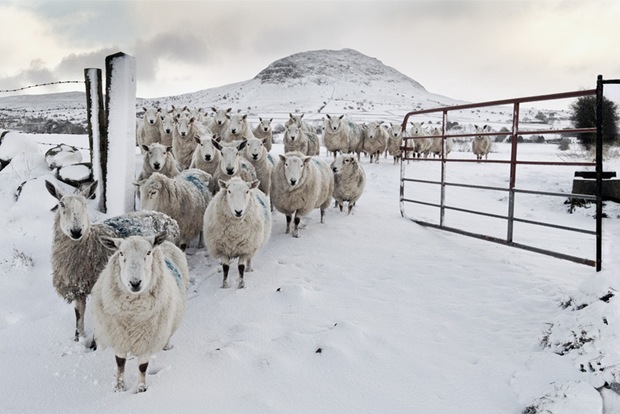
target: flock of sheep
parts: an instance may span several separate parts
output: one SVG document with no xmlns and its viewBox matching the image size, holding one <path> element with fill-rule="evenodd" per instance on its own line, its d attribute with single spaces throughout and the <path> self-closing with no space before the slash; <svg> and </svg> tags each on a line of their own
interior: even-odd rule
<svg viewBox="0 0 620 414">
<path fill-rule="evenodd" d="M 300 219 L 315 209 L 320 209 L 321 224 L 333 198 L 341 212 L 346 204 L 349 215 L 365 189 L 366 177 L 360 161 L 361 153 L 368 154 L 371 163 L 378 162 L 381 154 L 392 154 L 395 163 L 402 158 L 402 150 L 424 156 L 441 151 L 430 137 L 426 148 L 426 138 L 411 140 L 403 147 L 403 134 L 399 125 L 382 126 L 375 122 L 359 125 L 339 116 L 327 116 L 323 132 L 323 146 L 335 157 L 331 165 L 319 158 L 320 141 L 315 131 L 303 122 L 303 116 L 290 115 L 284 130 L 284 153 L 274 158 L 270 153 L 273 144 L 272 119 L 259 119 L 260 123 L 253 129 L 245 115 L 231 114 L 231 110 L 213 108 L 212 116 L 190 109 L 167 111 L 157 108 L 146 109 L 137 129 L 137 142 L 145 159 L 135 184 L 138 189 L 140 210 L 93 224 L 88 216 L 87 201 L 95 195 L 97 181 L 79 194 L 66 194 L 52 182 L 46 182 L 47 191 L 58 200 L 53 228 L 54 236 L 52 250 L 53 285 L 61 297 L 74 305 L 76 318 L 75 341 L 85 337 L 84 321 L 87 296 L 91 296 L 91 310 L 94 334 L 89 347 L 111 347 L 115 352 L 117 367 L 115 391 L 125 390 L 124 373 L 126 360 L 131 354 L 137 358 L 139 369 L 138 393 L 146 390 L 146 372 L 151 354 L 171 347 L 170 340 L 183 318 L 190 274 L 184 250 L 198 238 L 197 248 L 205 247 L 211 256 L 221 262 L 223 273 L 222 287 L 227 288 L 231 262 L 237 258 L 238 288 L 245 288 L 244 273 L 252 270 L 252 259 L 270 238 L 274 209 L 286 216 L 286 233 L 298 238 Z M 415 125 L 418 136 L 432 136 L 420 125 Z M 479 159 L 487 154 L 490 144 L 476 154 Z M 446 140 L 446 154 L 452 149 Z"/>
</svg>

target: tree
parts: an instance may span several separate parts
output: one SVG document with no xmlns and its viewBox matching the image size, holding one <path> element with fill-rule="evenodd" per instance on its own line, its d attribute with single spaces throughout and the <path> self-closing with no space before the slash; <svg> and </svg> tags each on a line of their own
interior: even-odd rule
<svg viewBox="0 0 620 414">
<path fill-rule="evenodd" d="M 576 128 L 589 128 L 596 127 L 596 96 L 586 96 L 577 99 L 571 106 L 572 111 L 571 120 Z M 603 143 L 614 145 L 618 145 L 618 127 L 617 129 L 618 118 L 617 107 L 615 103 L 604 97 L 603 98 L 603 106 L 602 133 Z M 580 133 L 576 136 L 583 146 L 588 150 L 596 143 L 596 133 Z"/>
</svg>

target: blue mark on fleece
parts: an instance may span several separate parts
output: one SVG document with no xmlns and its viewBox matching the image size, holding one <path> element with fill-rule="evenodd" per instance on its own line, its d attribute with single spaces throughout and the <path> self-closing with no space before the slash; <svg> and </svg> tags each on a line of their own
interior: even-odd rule
<svg viewBox="0 0 620 414">
<path fill-rule="evenodd" d="M 187 175 L 189 176 L 185 176 L 186 181 L 190 182 L 191 183 L 197 187 L 202 193 L 208 193 L 208 186 L 201 180 L 197 177 L 192 175 Z"/>
<path fill-rule="evenodd" d="M 182 283 L 181 274 L 172 261 L 166 258 L 165 261 L 166 265 L 168 268 L 172 273 L 175 279 L 177 285 L 179 289 L 182 289 Z"/>
<path fill-rule="evenodd" d="M 275 165 L 275 162 L 271 154 L 269 152 L 267 155 L 268 160 L 270 161 L 272 165 Z"/>
<path fill-rule="evenodd" d="M 257 193 L 256 198 L 261 206 L 262 206 L 264 215 L 265 222 L 269 221 L 268 220 L 268 208 L 265 204 L 263 200 L 260 198 L 258 194 Z"/>
</svg>

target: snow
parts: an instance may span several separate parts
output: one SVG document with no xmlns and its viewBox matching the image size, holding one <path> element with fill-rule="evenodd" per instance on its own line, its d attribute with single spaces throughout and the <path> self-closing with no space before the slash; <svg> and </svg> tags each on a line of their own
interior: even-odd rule
<svg viewBox="0 0 620 414">
<path fill-rule="evenodd" d="M 157 354 L 148 366 L 147 393 L 135 394 L 138 370 L 134 359 L 126 365 L 128 392 L 113 393 L 115 364 L 112 350 L 89 351 L 83 342 L 73 343 L 74 310 L 56 294 L 51 284 L 50 256 L 54 199 L 45 190 L 43 179 L 51 175 L 34 175 L 17 202 L 13 196 L 16 171 L 28 171 L 19 158 L 3 171 L 0 189 L 0 228 L 4 229 L 0 247 L 0 387 L 3 391 L 0 407 L 2 413 L 56 412 L 72 413 L 147 412 L 308 413 L 520 413 L 526 410 L 567 414 L 612 413 L 620 411 L 619 395 L 609 389 L 596 390 L 606 382 L 618 383 L 618 295 L 605 302 L 599 298 L 618 289 L 617 274 L 620 262 L 615 250 L 620 239 L 619 206 L 611 202 L 605 206 L 603 269 L 599 274 L 591 267 L 416 225 L 399 214 L 399 166 L 384 158 L 372 165 L 362 158 L 368 185 L 351 216 L 330 207 L 323 225 L 316 210 L 303 220 L 299 240 L 285 234 L 285 216 L 275 211 L 271 240 L 253 261 L 254 272 L 246 274 L 246 289 L 221 289 L 221 267 L 202 249 L 189 249 L 191 287 L 185 321 L 173 339 L 174 349 Z M 592 210 L 583 208 L 570 215 L 562 200 L 542 198 L 532 200 L 544 216 L 593 227 Z M 572 173 L 561 171 L 520 175 L 520 185 L 569 192 Z M 503 180 L 501 167 L 471 163 L 457 175 L 469 181 Z M 86 136 L 33 135 L 41 150 L 59 143 L 87 147 Z M 523 144 L 519 153 L 557 161 L 556 145 Z M 572 334 L 586 330 L 589 341 L 560 355 L 556 353 Z M 584 256 L 592 256 L 592 245 L 577 245 L 555 238 L 548 242 Z M 498 198 L 462 193 L 459 201 L 470 205 L 499 203 Z M 505 157 L 508 144 L 496 144 L 490 157 Z M 462 218 L 462 226 L 482 229 L 476 217 Z M 98 222 L 110 216 L 95 211 L 96 201 L 91 200 L 92 218 Z M 620 162 L 616 158 L 606 162 L 605 170 L 619 170 Z M 545 239 L 546 229 L 530 231 L 531 239 Z M 431 198 L 434 190 L 425 187 L 420 196 Z M 139 152 L 135 152 L 136 175 L 140 170 Z M 282 152 L 281 137 L 271 154 Z M 233 287 L 237 273 L 234 265 L 230 275 Z M 92 332 L 87 308 L 86 330 Z M 406 167 L 414 171 L 423 165 Z"/>
</svg>

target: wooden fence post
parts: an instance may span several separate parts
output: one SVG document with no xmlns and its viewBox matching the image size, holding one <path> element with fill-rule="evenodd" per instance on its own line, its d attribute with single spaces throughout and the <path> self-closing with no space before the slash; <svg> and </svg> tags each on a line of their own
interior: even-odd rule
<svg viewBox="0 0 620 414">
<path fill-rule="evenodd" d="M 107 168 L 107 136 L 105 112 L 102 88 L 102 73 L 101 69 L 95 68 L 88 68 L 84 70 L 86 89 L 87 127 L 89 138 L 90 158 L 94 177 L 99 183 L 97 190 L 97 198 L 99 201 L 98 209 L 103 212 L 106 213 L 105 187 Z"/>
<path fill-rule="evenodd" d="M 107 212 L 114 215 L 122 214 L 134 210 L 134 196 L 135 192 L 133 184 L 135 175 L 136 139 L 136 120 L 135 109 L 136 103 L 135 58 L 120 52 L 106 57 L 106 87 L 107 149 L 107 178 L 105 184 L 106 202 Z"/>
</svg>

